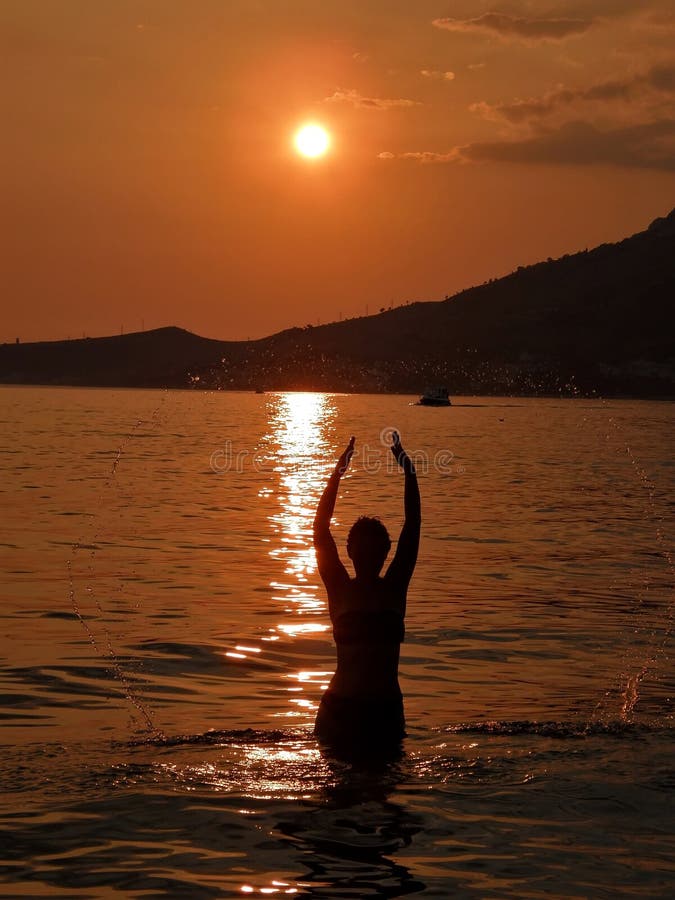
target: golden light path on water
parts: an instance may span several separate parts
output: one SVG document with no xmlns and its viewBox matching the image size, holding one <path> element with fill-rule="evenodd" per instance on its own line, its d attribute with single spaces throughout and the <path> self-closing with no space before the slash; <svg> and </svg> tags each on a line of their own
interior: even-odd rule
<svg viewBox="0 0 675 900">
<path fill-rule="evenodd" d="M 280 604 L 288 618 L 275 626 L 276 632 L 291 638 L 321 634 L 328 630 L 327 609 L 316 575 L 316 559 L 312 539 L 312 525 L 318 501 L 325 484 L 333 450 L 327 439 L 327 431 L 336 413 L 331 396 L 319 393 L 285 393 L 274 397 L 275 406 L 271 416 L 269 435 L 275 470 L 279 478 L 277 495 L 278 509 L 268 517 L 274 537 L 269 555 L 283 564 L 284 579 L 271 581 L 272 598 Z M 324 670 L 301 671 L 286 676 L 293 683 L 285 689 L 290 695 L 291 709 L 277 714 L 282 717 L 307 719 L 312 717 L 317 705 L 316 700 L 305 696 L 306 687 L 313 686 L 315 697 L 318 689 L 325 689 L 333 672 Z"/>
<path fill-rule="evenodd" d="M 268 394 L 269 426 L 261 447 L 261 463 L 275 474 L 275 487 L 265 486 L 257 492 L 260 503 L 276 502 L 276 507 L 268 516 L 271 532 L 269 555 L 283 570 L 283 577 L 270 581 L 271 599 L 279 605 L 280 618 L 259 641 L 264 642 L 309 638 L 329 630 L 327 604 L 320 587 L 312 538 L 312 526 L 318 501 L 334 462 L 335 450 L 326 436 L 337 412 L 331 395 L 316 393 Z M 212 789 L 226 791 L 236 787 L 243 797 L 260 800 L 276 797 L 292 800 L 306 798 L 309 785 L 327 779 L 330 773 L 317 746 L 290 737 L 273 744 L 257 745 L 245 741 L 231 745 L 227 767 L 213 762 L 187 766 L 159 766 L 163 771 L 180 782 L 208 784 Z M 289 698 L 286 708 L 276 713 L 275 717 L 292 719 L 303 727 L 311 727 L 320 695 L 334 672 L 321 669 L 298 669 L 284 672 L 282 690 Z M 238 889 L 244 894 L 295 894 L 303 885 L 300 881 L 288 882 L 278 879 L 265 886 L 244 884 Z M 250 638 L 234 645 L 225 655 L 239 661 L 263 655 L 266 649 Z"/>
</svg>

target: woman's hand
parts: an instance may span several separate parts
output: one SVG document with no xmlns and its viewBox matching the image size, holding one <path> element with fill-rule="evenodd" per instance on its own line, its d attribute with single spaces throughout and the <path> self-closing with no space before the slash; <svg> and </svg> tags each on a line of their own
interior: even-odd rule
<svg viewBox="0 0 675 900">
<path fill-rule="evenodd" d="M 337 473 L 341 476 L 346 472 L 354 452 L 355 436 L 352 436 L 347 447 L 341 455 L 338 461 L 336 468 Z"/>
<path fill-rule="evenodd" d="M 393 431 L 391 438 L 392 439 L 391 448 L 393 454 L 397 462 L 401 465 L 403 465 L 407 455 L 401 444 L 400 435 L 397 431 Z"/>
</svg>

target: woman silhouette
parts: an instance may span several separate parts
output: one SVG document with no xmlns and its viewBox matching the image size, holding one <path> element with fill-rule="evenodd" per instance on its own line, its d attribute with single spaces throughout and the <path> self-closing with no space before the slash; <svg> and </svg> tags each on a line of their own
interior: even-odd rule
<svg viewBox="0 0 675 900">
<path fill-rule="evenodd" d="M 321 742 L 342 753 L 367 755 L 398 746 L 405 735 L 405 723 L 402 696 L 398 681 L 399 652 L 404 633 L 407 590 L 417 559 L 421 519 L 420 497 L 414 465 L 402 447 L 398 433 L 393 432 L 391 449 L 405 476 L 404 500 L 405 520 L 394 557 L 384 576 L 379 575 L 392 543 L 385 527 L 378 518 L 361 517 L 353 525 L 347 538 L 347 551 L 356 572 L 352 579 L 341 562 L 330 528 L 340 480 L 348 466 L 354 451 L 354 436 L 339 459 L 320 500 L 314 523 L 314 538 L 319 572 L 327 590 L 330 614 L 337 651 L 337 669 L 321 701 L 315 724 L 315 733 Z"/>
</svg>

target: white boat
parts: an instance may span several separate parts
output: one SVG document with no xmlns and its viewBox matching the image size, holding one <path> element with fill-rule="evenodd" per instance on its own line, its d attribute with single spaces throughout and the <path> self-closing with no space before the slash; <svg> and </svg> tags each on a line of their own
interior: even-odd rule
<svg viewBox="0 0 675 900">
<path fill-rule="evenodd" d="M 443 387 L 434 387 L 426 390 L 419 400 L 417 405 L 432 406 L 440 406 L 444 407 L 451 406 L 451 402 L 447 388 Z"/>
</svg>

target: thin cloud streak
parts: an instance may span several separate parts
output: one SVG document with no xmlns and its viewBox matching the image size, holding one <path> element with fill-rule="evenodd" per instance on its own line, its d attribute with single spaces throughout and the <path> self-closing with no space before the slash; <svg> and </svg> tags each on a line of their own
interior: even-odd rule
<svg viewBox="0 0 675 900">
<path fill-rule="evenodd" d="M 455 79 L 455 73 L 452 71 L 447 71 L 423 69 L 419 71 L 423 77 L 431 79 L 451 81 Z"/>
<path fill-rule="evenodd" d="M 651 123 L 601 130 L 587 121 L 569 122 L 556 129 L 520 140 L 477 142 L 454 148 L 446 153 L 420 151 L 395 154 L 387 152 L 379 154 L 379 158 L 388 160 L 399 159 L 416 161 L 420 163 L 477 163 L 482 162 L 572 166 L 605 165 L 628 168 L 675 171 L 675 118 L 665 118 Z"/>
<path fill-rule="evenodd" d="M 446 153 L 442 153 L 430 151 L 419 151 L 405 152 L 397 154 L 387 151 L 382 152 L 378 154 L 378 158 L 384 160 L 393 160 L 397 159 L 412 160 L 424 164 L 458 162 L 462 162 L 460 148 L 456 148 Z"/>
<path fill-rule="evenodd" d="M 379 110 L 384 111 L 396 108 L 408 108 L 420 105 L 422 104 L 418 101 L 402 98 L 375 98 L 363 96 L 357 90 L 351 89 L 348 90 L 340 89 L 322 100 L 323 103 L 345 103 L 350 105 L 357 109 Z"/>
<path fill-rule="evenodd" d="M 484 161 L 541 164 L 580 165 L 607 165 L 631 168 L 675 171 L 675 119 L 669 118 L 649 123 L 605 130 L 600 130 L 590 123 L 582 121 L 569 122 L 555 130 L 519 141 L 501 141 L 474 143 L 458 149 L 462 158 L 473 162 Z"/>
<path fill-rule="evenodd" d="M 482 15 L 471 19 L 437 18 L 432 23 L 434 27 L 452 32 L 465 33 L 479 33 L 495 35 L 504 40 L 539 41 L 561 41 L 573 36 L 582 34 L 589 30 L 596 22 L 596 18 L 545 18 L 521 17 L 495 12 L 487 12 Z"/>
<path fill-rule="evenodd" d="M 616 101 L 629 101 L 642 96 L 647 92 L 654 92 L 664 95 L 675 93 L 675 63 L 657 65 L 646 71 L 626 78 L 605 81 L 586 87 L 574 89 L 562 88 L 537 97 L 516 100 L 505 103 L 490 104 L 483 101 L 472 104 L 470 110 L 489 120 L 497 121 L 505 120 L 513 124 L 518 124 L 551 115 L 563 108 L 578 104 L 593 102 L 610 103 Z"/>
</svg>

